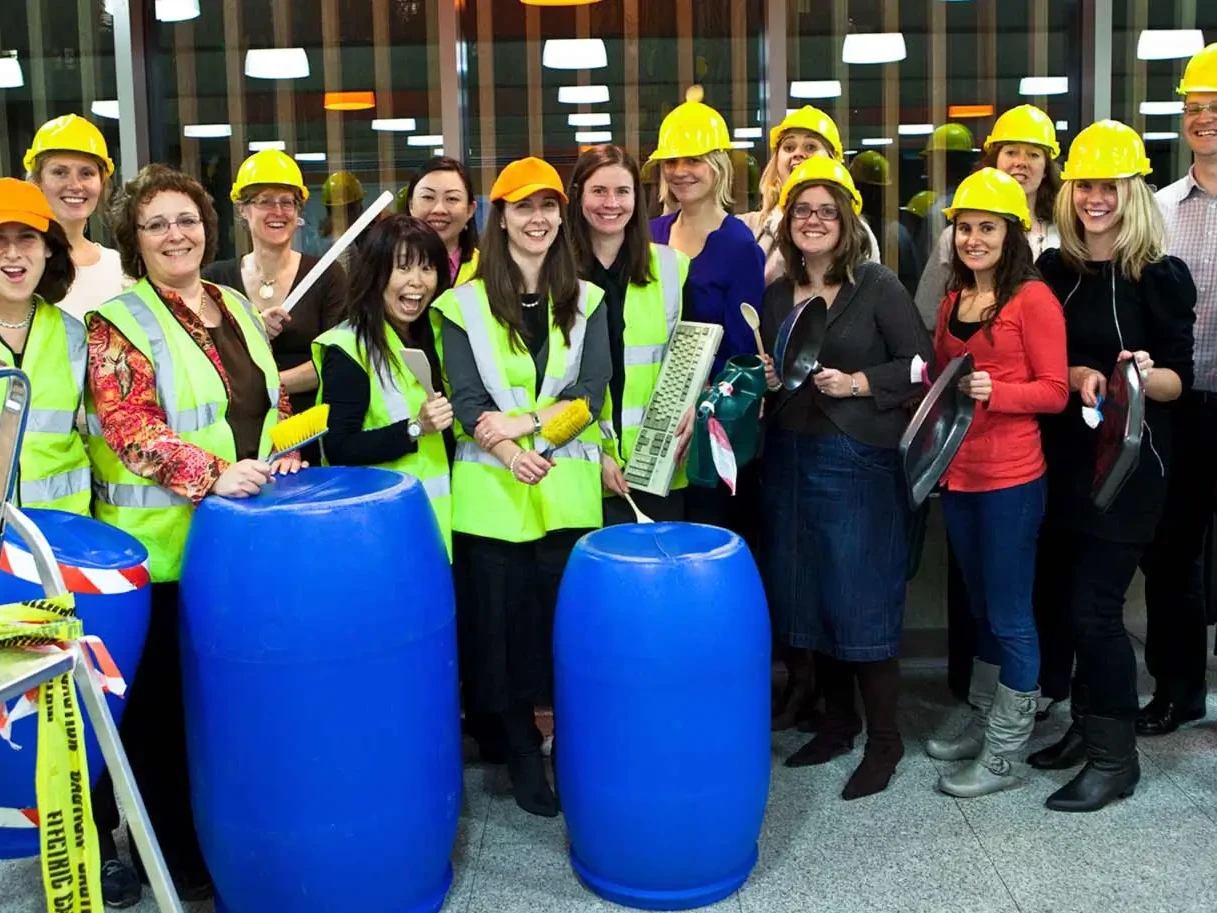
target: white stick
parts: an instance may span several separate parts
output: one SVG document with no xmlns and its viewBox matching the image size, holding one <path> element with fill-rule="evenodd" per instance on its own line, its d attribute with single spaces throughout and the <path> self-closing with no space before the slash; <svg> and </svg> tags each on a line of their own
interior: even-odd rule
<svg viewBox="0 0 1217 913">
<path fill-rule="evenodd" d="M 337 259 L 341 254 L 371 223 L 377 216 L 393 202 L 394 197 L 391 192 L 385 190 L 324 254 L 306 276 L 287 297 L 281 306 L 284 310 L 290 312 L 321 276 Z"/>
</svg>

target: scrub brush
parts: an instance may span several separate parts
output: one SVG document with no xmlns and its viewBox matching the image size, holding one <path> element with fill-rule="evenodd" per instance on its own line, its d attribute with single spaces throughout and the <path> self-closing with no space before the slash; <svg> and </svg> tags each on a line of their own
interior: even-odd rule
<svg viewBox="0 0 1217 913">
<path fill-rule="evenodd" d="M 286 454 L 318 439 L 326 434 L 328 430 L 329 404 L 322 404 L 310 408 L 273 426 L 270 431 L 271 443 L 273 451 L 267 459 L 266 463 L 272 463 Z"/>
<path fill-rule="evenodd" d="M 587 400 L 579 399 L 571 402 L 541 427 L 540 436 L 548 442 L 548 446 L 540 454 L 548 460 L 555 449 L 561 448 L 572 441 L 592 423 L 592 417 Z"/>
</svg>

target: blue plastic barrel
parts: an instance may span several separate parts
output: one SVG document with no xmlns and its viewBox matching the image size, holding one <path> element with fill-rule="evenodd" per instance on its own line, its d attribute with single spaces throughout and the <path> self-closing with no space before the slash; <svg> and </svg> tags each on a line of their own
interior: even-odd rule
<svg viewBox="0 0 1217 913">
<path fill-rule="evenodd" d="M 207 497 L 194 515 L 181 578 L 181 635 L 188 756 L 196 831 L 216 889 L 218 913 L 331 913 L 360 910 L 412 913 L 440 910 L 452 880 L 451 854 L 457 833 L 462 781 L 454 594 L 447 554 L 425 491 L 417 479 L 394 472 L 361 468 L 315 468 L 278 481 L 247 501 Z"/>
<path fill-rule="evenodd" d="M 116 528 L 90 518 L 55 510 L 29 509 L 22 512 L 37 525 L 50 544 L 68 589 L 74 593 L 77 612 L 86 634 L 100 637 L 129 687 L 133 683 L 148 630 L 151 594 L 145 549 L 137 540 Z M 11 736 L 19 751 L 0 740 L 0 809 L 5 822 L 21 822 L 20 812 L 36 808 L 35 765 L 37 750 L 37 714 L 13 722 Z M 29 547 L 10 524 L 6 529 L 0 552 L 0 604 L 45 597 Z M 38 831 L 31 820 L 29 827 L 0 826 L 0 859 L 22 858 L 39 855 Z M 93 784 L 105 769 L 104 759 L 86 714 L 85 725 L 88 768 Z M 121 718 L 126 701 L 108 694 L 108 707 L 117 722 Z"/>
<path fill-rule="evenodd" d="M 763 587 L 750 552 L 738 535 L 715 527 L 681 523 L 614 526 L 588 534 L 575 546 L 561 584 L 554 634 L 557 775 L 574 871 L 593 892 L 615 903 L 643 909 L 674 910 L 709 905 L 737 891 L 754 867 L 768 793 L 770 769 L 770 629 Z"/>
</svg>

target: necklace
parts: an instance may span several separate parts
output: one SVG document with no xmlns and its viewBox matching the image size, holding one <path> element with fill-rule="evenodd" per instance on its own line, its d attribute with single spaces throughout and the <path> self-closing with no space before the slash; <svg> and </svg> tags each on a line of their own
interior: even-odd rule
<svg viewBox="0 0 1217 913">
<path fill-rule="evenodd" d="M 1033 229 L 1031 241 L 1031 247 L 1036 258 L 1043 253 L 1046 240 L 1046 223 L 1042 220 L 1037 218 L 1033 220 Z"/>
<path fill-rule="evenodd" d="M 15 323 L 0 320 L 0 327 L 11 329 L 25 329 L 30 325 L 36 309 L 36 302 L 32 301 L 27 315 L 23 321 Z"/>
<path fill-rule="evenodd" d="M 263 300 L 270 300 L 274 295 L 274 287 L 278 278 L 273 278 L 269 280 L 262 278 L 260 280 L 260 287 L 258 293 L 259 298 Z"/>
</svg>

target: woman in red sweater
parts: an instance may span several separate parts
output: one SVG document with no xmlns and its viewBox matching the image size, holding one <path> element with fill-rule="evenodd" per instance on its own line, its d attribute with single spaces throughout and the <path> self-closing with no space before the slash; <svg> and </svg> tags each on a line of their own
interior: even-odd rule
<svg viewBox="0 0 1217 913">
<path fill-rule="evenodd" d="M 1046 499 L 1045 467 L 1036 414 L 1061 412 L 1068 400 L 1065 322 L 1060 303 L 1037 275 L 1024 231 L 1031 223 L 1025 194 L 1015 179 L 993 168 L 983 168 L 962 181 L 946 214 L 954 223 L 952 282 L 939 310 L 934 353 L 940 366 L 965 353 L 973 355 L 975 370 L 960 380 L 960 389 L 978 402 L 974 420 L 961 448 L 943 478 L 942 504 L 950 542 L 959 560 L 979 634 L 969 697 L 974 713 L 963 732 L 953 739 L 929 739 L 927 753 L 941 760 L 970 760 L 969 764 L 939 779 L 939 790 L 958 797 L 976 797 L 1016 785 L 1011 760 L 1026 744 L 1033 728 L 1038 695 L 1039 651 L 1032 606 L 1036 543 Z"/>
</svg>

